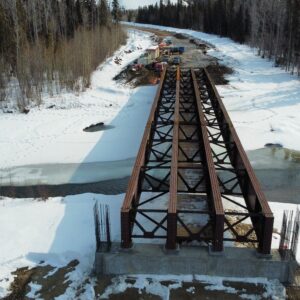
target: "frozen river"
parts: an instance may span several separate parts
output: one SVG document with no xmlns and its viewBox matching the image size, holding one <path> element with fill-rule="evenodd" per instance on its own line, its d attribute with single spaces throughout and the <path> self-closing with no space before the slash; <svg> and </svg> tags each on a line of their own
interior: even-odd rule
<svg viewBox="0 0 300 300">
<path fill-rule="evenodd" d="M 54 164 L 32 165 L 3 169 L 0 170 L 0 182 L 2 187 L 13 186 L 17 189 L 26 186 L 31 186 L 48 185 L 52 186 L 63 185 L 69 190 L 68 185 L 73 186 L 77 186 L 95 183 L 99 184 L 98 192 L 109 193 L 108 188 L 114 191 L 126 192 L 126 183 L 124 186 L 124 179 L 130 176 L 134 162 L 134 158 L 131 159 L 108 162 L 85 163 L 79 164 Z M 260 149 L 247 152 L 252 165 L 266 195 L 269 201 L 275 202 L 300 203 L 300 153 L 286 149 L 273 147 Z M 122 183 L 118 188 L 119 182 L 122 178 Z M 102 184 L 108 181 L 110 185 Z"/>
</svg>

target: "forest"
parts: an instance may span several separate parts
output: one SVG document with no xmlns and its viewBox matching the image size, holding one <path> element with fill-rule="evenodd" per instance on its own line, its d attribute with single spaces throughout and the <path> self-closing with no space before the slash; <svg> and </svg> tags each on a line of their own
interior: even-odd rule
<svg viewBox="0 0 300 300">
<path fill-rule="evenodd" d="M 136 15 L 136 22 L 199 30 L 207 33 L 211 33 L 230 38 L 240 43 L 245 43 L 258 49 L 258 54 L 264 58 L 273 59 L 276 66 L 284 67 L 288 72 L 300 74 L 300 0 L 215 0 L 178 0 L 176 4 L 172 4 L 170 0 L 166 1 L 160 0 L 159 4 L 142 7 L 139 8 Z M 132 12 L 127 15 L 132 19 Z"/>
<path fill-rule="evenodd" d="M 64 90 L 80 92 L 90 85 L 90 74 L 104 59 L 125 42 L 126 36 L 119 24 L 119 1 L 113 0 L 112 12 L 106 0 L 9 0 L 0 0 L 0 102 L 3 106 L 12 101 L 21 111 L 31 103 L 38 104 L 42 101 L 43 92 L 52 95 Z"/>
</svg>

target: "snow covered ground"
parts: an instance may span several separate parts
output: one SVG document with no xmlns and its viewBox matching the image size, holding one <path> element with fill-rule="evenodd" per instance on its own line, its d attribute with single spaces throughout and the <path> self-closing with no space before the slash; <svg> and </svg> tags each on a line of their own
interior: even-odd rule
<svg viewBox="0 0 300 300">
<path fill-rule="evenodd" d="M 152 43 L 148 34 L 140 31 L 130 31 L 127 44 L 114 54 L 122 59 L 122 65 L 116 65 L 112 56 L 93 73 L 91 88 L 78 96 L 71 94 L 64 94 L 54 97 L 43 98 L 44 103 L 39 107 L 32 109 L 28 115 L 20 114 L 0 114 L 0 157 L 0 185 L 16 185 L 82 183 L 125 177 L 130 173 L 133 159 L 136 154 L 155 92 L 155 87 L 142 87 L 135 89 L 121 85 L 112 80 L 127 64 L 135 59 Z M 135 24 L 139 26 L 147 26 L 182 33 L 205 40 L 216 46 L 209 53 L 234 69 L 235 73 L 229 76 L 230 85 L 217 87 L 229 112 L 241 140 L 246 150 L 262 149 L 266 143 L 278 143 L 289 149 L 300 150 L 300 83 L 298 78 L 290 75 L 279 68 L 274 68 L 272 63 L 255 55 L 255 50 L 243 45 L 237 44 L 229 39 L 194 31 L 156 26 Z M 100 121 L 111 126 L 108 130 L 93 133 L 83 132 L 83 128 Z M 125 53 L 126 50 L 135 50 L 131 53 Z M 56 105 L 51 109 L 46 108 Z M 108 163 L 112 168 L 107 168 Z"/>
<path fill-rule="evenodd" d="M 78 97 L 68 94 L 46 99 L 42 106 L 31 110 L 28 115 L 16 114 L 0 114 L 0 121 L 0 153 L 1 159 L 0 168 L 36 164 L 98 162 L 115 161 L 134 157 L 137 151 L 155 91 L 155 87 L 146 87 L 135 89 L 119 85 L 111 79 L 127 64 L 140 55 L 143 50 L 136 47 L 147 48 L 151 43 L 149 35 L 138 31 L 130 31 L 127 45 L 121 48 L 115 55 L 124 58 L 121 66 L 115 64 L 112 58 L 108 59 L 93 75 L 92 85 L 90 89 Z M 110 205 L 113 240 L 120 241 L 120 223 L 119 212 L 124 195 L 110 196 L 91 194 L 84 194 L 75 196 L 51 198 L 46 201 L 34 199 L 15 199 L 1 198 L 0 206 L 0 297 L 4 296 L 13 278 L 11 271 L 23 266 L 34 266 L 42 261 L 56 267 L 64 266 L 75 258 L 81 262 L 70 276 L 71 285 L 66 294 L 58 299 L 74 299 L 76 289 L 91 272 L 95 249 L 93 206 L 96 201 Z M 266 142 L 280 143 L 289 148 L 300 149 L 300 117 L 298 113 L 300 108 L 299 80 L 279 69 L 272 68 L 272 63 L 257 57 L 249 47 L 236 44 L 229 40 L 193 31 L 172 29 L 168 30 L 191 34 L 215 45 L 218 49 L 212 49 L 210 53 L 234 67 L 236 72 L 229 77 L 230 85 L 225 87 L 218 87 L 244 145 L 248 149 L 262 148 Z M 280 230 L 283 209 L 296 209 L 296 205 L 276 204 L 270 203 L 275 215 L 275 227 Z M 85 133 L 82 129 L 97 121 L 114 126 L 111 130 L 95 133 Z M 274 233 L 273 248 L 278 247 L 279 236 Z M 85 299 L 94 299 L 87 287 Z M 133 49 L 133 53 L 127 54 L 123 51 Z M 54 103 L 56 108 L 46 109 Z M 217 279 L 204 279 L 212 282 Z"/>
<path fill-rule="evenodd" d="M 263 148 L 266 143 L 278 143 L 289 149 L 300 150 L 300 80 L 295 76 L 290 75 L 280 68 L 274 68 L 274 63 L 256 55 L 256 50 L 252 49 L 248 46 L 239 44 L 234 42 L 228 38 L 224 38 L 214 35 L 191 30 L 144 24 L 132 23 L 125 23 L 131 25 L 159 29 L 171 32 L 186 34 L 192 37 L 200 39 L 214 45 L 216 49 L 211 49 L 208 53 L 213 56 L 218 58 L 220 62 L 233 68 L 235 72 L 226 78 L 231 82 L 226 86 L 218 86 L 219 92 L 234 124 L 243 145 L 246 150 L 250 150 Z"/>
<path fill-rule="evenodd" d="M 95 202 L 110 205 L 111 232 L 113 241 L 120 242 L 120 222 L 119 211 L 125 195 L 111 196 L 92 194 L 83 194 L 74 196 L 51 198 L 45 201 L 40 199 L 15 199 L 3 198 L 0 202 L 0 243 L 1 247 L 0 256 L 0 298 L 7 294 L 7 290 L 13 279 L 11 272 L 18 268 L 28 266 L 32 267 L 44 262 L 42 266 L 49 264 L 57 268 L 65 266 L 72 260 L 77 259 L 80 263 L 70 275 L 71 284 L 66 293 L 61 299 L 73 299 L 76 290 L 91 273 L 93 264 L 95 249 L 95 243 L 93 209 Z M 283 209 L 296 209 L 296 205 L 285 205 L 270 203 L 275 215 L 275 228 L 280 231 Z M 201 279 L 207 281 L 214 286 L 220 288 L 221 279 L 206 277 Z M 106 293 L 116 293 L 131 286 L 122 284 L 117 287 L 113 285 L 111 290 L 107 290 Z M 279 234 L 274 234 L 273 247 L 278 248 Z M 179 283 L 188 279 L 186 278 L 173 276 Z M 166 293 L 165 289 L 157 283 L 155 288 L 160 288 L 160 293 Z M 250 281 L 264 283 L 266 279 L 251 279 Z M 140 276 L 140 284 L 145 284 L 144 276 Z M 164 280 L 168 277 L 160 278 L 154 277 L 156 281 Z M 273 289 L 277 285 L 271 282 L 269 286 Z M 84 299 L 94 299 L 91 295 Z M 91 290 L 86 287 L 87 293 Z"/>
<path fill-rule="evenodd" d="M 112 284 L 106 289 L 104 294 L 99 299 L 109 299 L 108 297 L 114 294 L 119 294 L 129 289 L 138 289 L 139 293 L 145 292 L 149 294 L 159 296 L 161 300 L 180 299 L 182 298 L 180 296 L 186 295 L 184 299 L 198 299 L 197 295 L 202 297 L 199 299 L 220 299 L 220 297 L 227 299 L 231 299 L 230 294 L 233 299 L 277 299 L 285 299 L 286 297 L 285 291 L 282 285 L 275 281 L 271 281 L 261 278 L 231 278 L 230 281 L 234 283 L 235 286 L 241 284 L 247 285 L 248 284 L 252 284 L 255 286 L 263 285 L 266 291 L 258 295 L 252 294 L 243 289 L 241 293 L 235 288 L 228 285 L 228 278 L 195 275 L 169 276 L 171 275 L 161 276 L 139 275 L 135 277 L 130 275 L 131 282 L 128 282 L 128 276 L 120 276 L 114 279 Z M 183 291 L 173 298 L 170 293 L 180 287 Z M 222 292 L 210 296 L 209 298 L 202 294 L 208 291 Z M 197 290 L 197 283 L 203 284 L 205 292 Z"/>
<path fill-rule="evenodd" d="M 82 280 L 90 275 L 93 264 L 96 245 L 95 243 L 93 207 L 96 202 L 103 204 L 109 204 L 111 215 L 111 231 L 113 240 L 120 240 L 120 221 L 119 215 L 120 207 L 125 195 L 109 196 L 91 194 L 83 194 L 83 195 L 53 198 L 44 201 L 40 199 L 0 199 L 0 242 L 1 246 L 0 257 L 0 299 L 6 294 L 13 277 L 10 273 L 18 268 L 27 266 L 34 267 L 42 261 L 53 266 L 58 268 L 66 265 L 72 260 L 77 259 L 80 263 L 72 275 L 74 279 L 74 284 L 79 285 Z"/>
<path fill-rule="evenodd" d="M 29 115 L 0 113 L 0 155 L 1 159 L 0 168 L 6 168 L 14 166 L 61 163 L 82 163 L 120 160 L 135 157 L 156 90 L 155 86 L 142 87 L 133 89 L 128 86 L 123 86 L 112 79 L 127 65 L 140 56 L 152 43 L 149 34 L 134 30 L 129 30 L 127 44 L 115 53 L 113 57 L 108 59 L 93 73 L 91 87 L 85 92 L 76 97 L 73 93 L 63 94 L 53 97 L 44 97 L 42 106 L 31 109 Z M 102 121 L 107 125 L 111 125 L 112 129 L 98 132 L 82 132 L 85 127 Z M 122 63 L 119 65 L 114 62 L 114 57 L 122 58 Z M 133 53 L 124 53 L 129 50 Z M 52 105 L 56 106 L 49 109 Z"/>
<path fill-rule="evenodd" d="M 41 106 L 31 110 L 29 114 L 0 114 L 0 157 L 0 185 L 16 185 L 82 183 L 125 177 L 129 174 L 138 148 L 156 88 L 151 86 L 132 89 L 127 86 L 121 86 L 112 79 L 126 64 L 134 60 L 152 43 L 148 34 L 140 31 L 130 31 L 127 43 L 114 56 L 122 57 L 122 65 L 116 65 L 112 56 L 93 73 L 91 88 L 78 96 L 71 94 L 64 94 L 54 97 L 45 97 Z M 262 149 L 266 143 L 278 143 L 289 149 L 300 150 L 300 83 L 298 78 L 286 73 L 283 69 L 273 67 L 273 63 L 257 56 L 254 49 L 236 43 L 229 39 L 190 30 L 135 24 L 139 26 L 151 27 L 186 34 L 212 43 L 216 47 L 208 53 L 220 59 L 221 63 L 231 66 L 235 72 L 228 77 L 230 84 L 226 86 L 217 86 L 245 149 L 249 150 Z M 99 132 L 83 132 L 83 128 L 98 122 L 103 122 L 112 128 Z M 125 53 L 126 50 L 135 50 L 131 53 Z M 113 167 L 107 168 L 107 163 Z M 59 172 L 59 176 L 52 175 Z M 56 105 L 51 109 L 46 108 Z"/>
<path fill-rule="evenodd" d="M 131 62 L 137 58 L 153 43 L 148 33 L 135 30 L 129 30 L 127 44 L 122 47 L 110 58 L 102 64 L 98 68 L 92 75 L 91 87 L 85 92 L 78 95 L 71 93 L 63 93 L 53 97 L 45 96 L 42 105 L 31 109 L 29 114 L 16 114 L 0 113 L 0 158 L 0 185 L 24 185 L 47 184 L 86 183 L 129 176 L 133 164 L 156 91 L 156 86 L 142 86 L 134 89 L 126 85 L 122 85 L 112 79 L 117 75 Z M 89 126 L 102 122 L 109 128 L 98 132 L 84 132 L 83 129 Z M 123 60 L 120 65 L 114 62 L 115 56 Z"/>
</svg>

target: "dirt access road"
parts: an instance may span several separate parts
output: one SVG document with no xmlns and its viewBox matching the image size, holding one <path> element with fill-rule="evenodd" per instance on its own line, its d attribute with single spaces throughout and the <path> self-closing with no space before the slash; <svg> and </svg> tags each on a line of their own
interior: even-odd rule
<svg viewBox="0 0 300 300">
<path fill-rule="evenodd" d="M 218 59 L 206 53 L 209 50 L 215 46 L 207 44 L 203 41 L 198 40 L 203 45 L 199 46 L 192 42 L 190 38 L 181 34 L 177 34 L 165 31 L 141 27 L 130 26 L 126 25 L 123 29 L 132 29 L 144 31 L 149 32 L 157 36 L 160 42 L 164 39 L 168 37 L 172 40 L 172 46 L 177 47 L 185 47 L 185 51 L 181 56 L 181 68 L 207 68 L 214 81 L 218 85 L 223 85 L 228 84 L 228 80 L 225 79 L 225 76 L 233 73 L 233 70 L 227 66 L 220 64 Z"/>
<path fill-rule="evenodd" d="M 160 42 L 165 38 L 169 37 L 173 41 L 171 46 L 178 47 L 185 47 L 185 52 L 180 56 L 182 60 L 181 67 L 191 68 L 206 67 L 210 65 L 217 65 L 217 59 L 211 56 L 204 53 L 203 49 L 201 49 L 194 44 L 190 42 L 190 39 L 180 34 L 174 34 L 166 31 L 162 31 L 153 29 L 134 27 L 128 26 L 124 26 L 124 28 L 129 29 L 137 29 L 143 31 L 149 32 L 157 36 Z M 211 48 L 207 44 L 207 49 Z"/>
<path fill-rule="evenodd" d="M 110 195 L 115 194 L 126 193 L 129 177 L 124 177 L 126 178 L 93 183 L 81 184 L 47 185 L 29 186 L 1 186 L 1 195 L 3 196 L 21 198 L 44 198 L 71 195 L 90 192 Z M 213 79 L 216 84 L 226 84 L 229 82 L 223 77 L 227 74 L 231 74 L 232 70 L 225 66 L 219 64 L 218 60 L 216 58 L 205 53 L 212 45 L 209 45 L 205 48 L 200 48 L 196 45 L 190 42 L 190 39 L 182 35 L 174 34 L 169 32 L 152 29 L 124 26 L 125 29 L 136 29 L 149 32 L 157 36 L 160 41 L 167 37 L 171 38 L 174 47 L 185 46 L 185 53 L 181 57 L 182 60 L 181 67 L 191 68 L 206 67 L 210 73 Z M 139 83 L 135 82 L 132 86 L 141 86 L 149 84 L 149 76 L 155 76 L 145 69 L 145 74 L 138 75 Z M 125 82 L 121 82 L 121 84 L 130 84 L 130 81 L 137 79 L 134 77 L 130 79 L 126 78 L 126 70 L 120 73 L 125 73 Z"/>
</svg>

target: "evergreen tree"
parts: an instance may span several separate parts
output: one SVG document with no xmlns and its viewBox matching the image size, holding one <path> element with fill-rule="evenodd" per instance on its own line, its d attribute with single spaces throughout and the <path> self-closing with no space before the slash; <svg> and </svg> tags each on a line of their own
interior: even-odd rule
<svg viewBox="0 0 300 300">
<path fill-rule="evenodd" d="M 99 7 L 100 13 L 99 11 L 100 17 L 100 25 L 107 25 L 108 21 L 109 13 L 107 2 L 106 0 L 101 0 L 100 3 L 100 9 Z"/>
<path fill-rule="evenodd" d="M 72 37 L 74 36 L 75 28 L 75 21 L 76 23 L 75 15 L 76 17 L 75 9 L 75 5 L 74 0 L 65 0 L 66 14 L 66 33 L 68 37 Z"/>
<path fill-rule="evenodd" d="M 106 0 L 4 0 L 0 0 L 0 102 L 8 96 L 18 94 L 17 99 L 9 100 L 16 101 L 19 108 L 25 108 L 30 99 L 40 103 L 41 95 L 44 91 L 51 94 L 62 89 L 72 90 L 78 87 L 78 78 L 81 78 L 80 89 L 89 86 L 90 74 L 110 53 L 118 48 L 120 44 L 124 42 L 124 35 L 119 26 L 111 26 L 111 18 Z M 10 84 L 10 77 L 14 75 L 14 85 Z M 11 89 L 18 89 L 18 91 L 11 91 Z"/>
<path fill-rule="evenodd" d="M 132 10 L 130 10 L 128 11 L 127 20 L 128 22 L 132 22 L 133 18 L 133 14 Z"/>
<path fill-rule="evenodd" d="M 190 28 L 229 37 L 238 42 L 243 43 L 245 42 L 259 49 L 259 56 L 271 58 L 275 59 L 276 65 L 284 65 L 286 69 L 293 72 L 297 69 L 300 74 L 300 0 L 288 0 L 284 1 L 272 0 L 183 0 L 179 0 L 171 2 L 170 0 L 159 0 L 159 6 L 150 5 L 147 7 L 139 7 L 137 15 L 137 22 L 155 24 L 168 26 Z"/>
<path fill-rule="evenodd" d="M 112 15 L 113 19 L 117 24 L 120 20 L 120 8 L 119 1 L 117 0 L 113 0 L 112 3 Z"/>
<path fill-rule="evenodd" d="M 82 9 L 80 0 L 76 0 L 76 17 L 78 25 L 82 25 L 83 23 Z"/>
<path fill-rule="evenodd" d="M 159 13 L 158 17 L 159 15 L 159 20 L 162 25 L 165 25 L 164 20 L 164 5 L 163 0 L 160 0 L 159 9 Z"/>
</svg>

